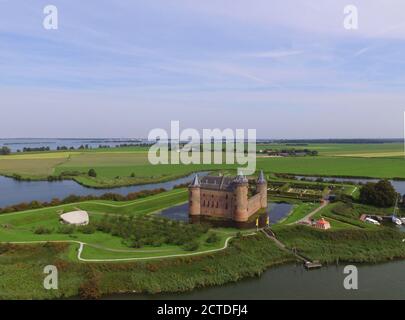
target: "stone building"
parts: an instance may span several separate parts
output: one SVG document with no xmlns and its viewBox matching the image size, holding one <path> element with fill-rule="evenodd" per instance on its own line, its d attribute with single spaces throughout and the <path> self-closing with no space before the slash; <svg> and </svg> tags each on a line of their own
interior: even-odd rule
<svg viewBox="0 0 405 320">
<path fill-rule="evenodd" d="M 267 182 L 262 170 L 255 184 L 255 188 L 250 188 L 248 179 L 242 175 L 238 175 L 236 178 L 220 176 L 207 176 L 200 179 L 197 174 L 189 187 L 189 212 L 190 216 L 204 216 L 230 219 L 239 222 L 245 222 L 254 214 L 259 210 L 263 208 L 267 208 Z"/>
</svg>

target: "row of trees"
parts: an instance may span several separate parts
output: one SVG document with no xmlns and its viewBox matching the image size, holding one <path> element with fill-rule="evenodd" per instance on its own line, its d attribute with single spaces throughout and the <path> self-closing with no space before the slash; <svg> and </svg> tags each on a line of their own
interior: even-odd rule
<svg viewBox="0 0 405 320">
<path fill-rule="evenodd" d="M 17 204 L 3 208 L 0 208 L 0 214 L 28 210 L 32 209 L 36 209 L 55 206 L 72 203 L 94 200 L 126 201 L 130 201 L 161 193 L 168 191 L 163 188 L 159 188 L 159 189 L 139 191 L 140 192 L 135 192 L 124 195 L 113 193 L 106 193 L 100 196 L 88 195 L 86 196 L 70 195 L 62 199 L 55 198 L 48 202 L 34 201 L 27 203 L 26 202 Z"/>
</svg>

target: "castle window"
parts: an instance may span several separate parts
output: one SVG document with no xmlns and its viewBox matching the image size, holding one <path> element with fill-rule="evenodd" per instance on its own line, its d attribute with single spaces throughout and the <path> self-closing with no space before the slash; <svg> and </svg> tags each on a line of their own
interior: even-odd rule
<svg viewBox="0 0 405 320">
<path fill-rule="evenodd" d="M 217 209 L 219 207 L 219 203 L 217 201 L 216 206 Z"/>
<path fill-rule="evenodd" d="M 225 204 L 225 209 L 228 209 L 228 203 Z"/>
</svg>

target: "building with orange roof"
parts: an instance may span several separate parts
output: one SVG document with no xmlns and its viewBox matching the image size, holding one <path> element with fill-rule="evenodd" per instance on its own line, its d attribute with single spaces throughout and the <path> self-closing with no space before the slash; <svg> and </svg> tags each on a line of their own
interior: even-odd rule
<svg viewBox="0 0 405 320">
<path fill-rule="evenodd" d="M 321 218 L 321 219 L 315 222 L 314 227 L 319 229 L 326 230 L 330 229 L 331 227 L 330 222 L 329 222 L 323 218 Z"/>
</svg>

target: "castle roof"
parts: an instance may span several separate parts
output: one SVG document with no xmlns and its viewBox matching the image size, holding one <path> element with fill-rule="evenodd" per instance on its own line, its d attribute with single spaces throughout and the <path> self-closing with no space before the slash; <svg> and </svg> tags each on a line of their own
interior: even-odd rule
<svg viewBox="0 0 405 320">
<path fill-rule="evenodd" d="M 248 180 L 241 172 L 235 179 L 234 181 L 237 183 L 248 183 Z"/>
<path fill-rule="evenodd" d="M 263 170 L 261 170 L 258 178 L 257 183 L 261 184 L 266 183 L 266 180 L 264 175 Z"/>
<path fill-rule="evenodd" d="M 235 186 L 235 179 L 231 177 L 217 176 L 206 176 L 202 178 L 201 177 L 201 182 L 200 184 L 203 189 L 219 190 L 226 191 L 233 191 Z"/>
<path fill-rule="evenodd" d="M 200 187 L 200 183 L 199 181 L 198 174 L 196 174 L 191 184 L 189 185 L 192 187 Z"/>
<path fill-rule="evenodd" d="M 214 176 L 205 176 L 201 178 L 199 186 L 203 189 L 205 189 L 227 191 L 231 192 L 234 191 L 237 185 L 243 183 L 248 183 L 248 179 L 244 176 L 243 175 L 239 175 L 235 178 L 236 177 Z"/>
</svg>

